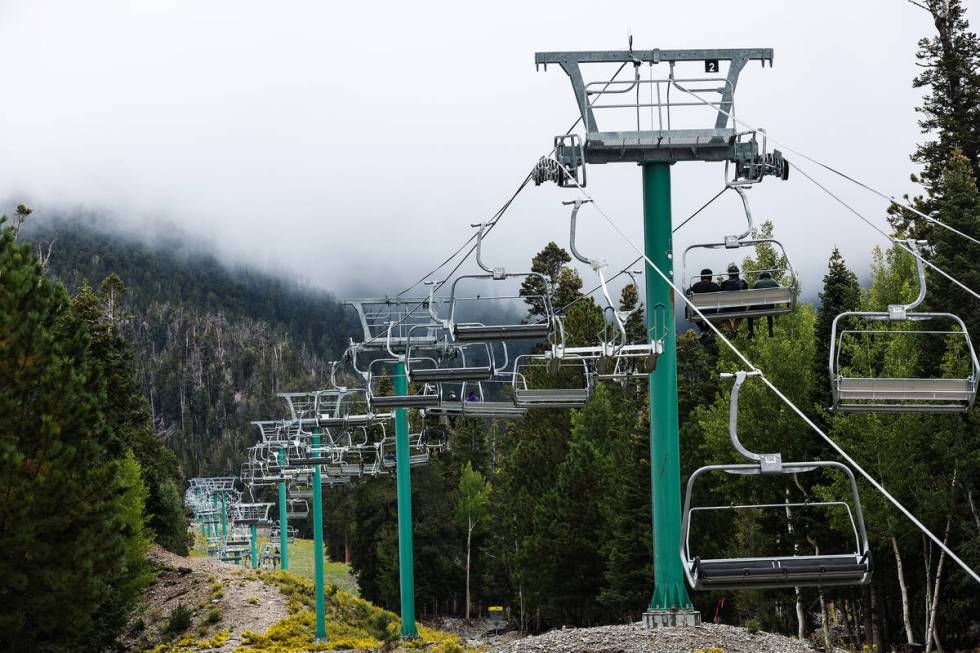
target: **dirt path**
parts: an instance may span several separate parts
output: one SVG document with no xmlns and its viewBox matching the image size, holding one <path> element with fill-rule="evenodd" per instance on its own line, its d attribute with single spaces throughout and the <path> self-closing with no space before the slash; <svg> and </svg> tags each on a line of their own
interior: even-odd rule
<svg viewBox="0 0 980 653">
<path fill-rule="evenodd" d="M 246 579 L 243 568 L 208 558 L 184 558 L 155 547 L 149 557 L 152 563 L 161 569 L 157 581 L 149 587 L 133 620 L 126 638 L 127 650 L 135 652 L 146 650 L 160 643 L 192 637 L 196 640 L 208 640 L 227 630 L 230 634 L 222 646 L 212 650 L 224 653 L 232 651 L 241 641 L 241 634 L 247 630 L 263 633 L 268 627 L 287 616 L 286 600 L 276 587 L 259 581 Z M 187 628 L 178 633 L 168 632 L 168 625 L 179 604 L 191 611 L 190 622 Z"/>
</svg>

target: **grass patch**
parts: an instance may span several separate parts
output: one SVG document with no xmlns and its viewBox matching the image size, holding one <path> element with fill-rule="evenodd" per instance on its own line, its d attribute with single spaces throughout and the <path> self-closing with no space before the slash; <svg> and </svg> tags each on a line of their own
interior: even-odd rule
<svg viewBox="0 0 980 653">
<path fill-rule="evenodd" d="M 243 633 L 243 642 L 235 653 L 284 653 L 344 649 L 385 650 L 397 641 L 400 628 L 400 618 L 391 612 L 383 610 L 335 586 L 327 586 L 325 593 L 326 619 L 328 642 L 321 644 L 312 644 L 315 627 L 313 582 L 290 572 L 257 571 L 256 577 L 268 583 L 276 585 L 289 602 L 290 616 L 274 625 L 264 634 L 249 632 Z M 440 631 L 419 626 L 419 640 L 401 643 L 402 647 L 422 649 L 443 653 L 470 653 L 480 649 L 465 648 L 459 638 Z"/>
<path fill-rule="evenodd" d="M 296 574 L 312 581 L 314 573 L 313 541 L 296 538 L 288 547 L 289 572 Z M 325 561 L 324 573 L 325 585 L 334 585 L 349 594 L 358 595 L 359 591 L 355 579 L 351 573 L 349 564 L 341 562 Z"/>
</svg>

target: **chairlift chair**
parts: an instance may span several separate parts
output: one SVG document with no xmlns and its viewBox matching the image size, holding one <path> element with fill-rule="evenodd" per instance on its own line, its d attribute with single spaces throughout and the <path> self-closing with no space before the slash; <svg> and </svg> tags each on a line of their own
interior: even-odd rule
<svg viewBox="0 0 980 653">
<path fill-rule="evenodd" d="M 528 380 L 543 375 L 547 378 L 557 378 L 558 374 L 551 373 L 553 357 L 548 353 L 539 355 L 535 354 L 524 354 L 515 359 L 512 385 L 514 402 L 516 406 L 524 408 L 559 408 L 580 407 L 586 405 L 591 392 L 589 367 L 587 359 L 581 357 L 565 356 L 559 359 L 563 364 L 559 370 L 574 375 L 575 387 L 533 387 Z"/>
<path fill-rule="evenodd" d="M 425 433 L 424 428 L 422 432 L 408 435 L 409 453 L 409 466 L 418 466 L 428 463 L 430 459 L 430 451 L 425 439 Z M 382 467 L 387 470 L 393 470 L 397 467 L 396 437 L 385 437 L 377 443 L 378 455 Z"/>
<path fill-rule="evenodd" d="M 462 344 L 457 344 L 446 341 L 434 352 L 438 356 L 439 360 L 429 356 L 411 356 L 410 353 L 426 346 L 412 345 L 410 337 L 406 353 L 406 368 L 409 381 L 416 383 L 457 383 L 469 381 L 485 381 L 493 378 L 495 369 L 503 369 L 508 366 L 506 344 L 501 343 L 504 358 L 502 363 L 495 360 L 493 348 L 489 342 L 478 341 Z M 486 363 L 474 361 L 479 353 Z M 470 361 L 466 362 L 468 352 Z"/>
<path fill-rule="evenodd" d="M 253 525 L 269 523 L 268 513 L 273 504 L 271 503 L 237 503 L 233 509 L 233 519 L 236 524 L 247 525 Z"/>
<path fill-rule="evenodd" d="M 391 419 L 392 413 L 374 413 L 371 407 L 371 399 L 367 388 L 359 389 L 351 388 L 345 390 L 336 401 L 330 401 L 318 405 L 316 425 L 322 428 L 352 428 L 362 426 L 369 426 Z"/>
<path fill-rule="evenodd" d="M 832 324 L 829 362 L 832 396 L 832 410 L 840 412 L 902 412 L 957 413 L 970 411 L 975 401 L 980 370 L 980 364 L 965 324 L 961 318 L 951 313 L 913 312 L 926 297 L 926 274 L 919 247 L 927 245 L 926 241 L 905 240 L 905 244 L 915 255 L 919 289 L 917 297 L 909 304 L 889 305 L 887 312 L 872 312 L 854 311 L 838 314 Z M 970 361 L 969 374 L 960 378 L 910 378 L 845 376 L 840 358 L 846 336 L 876 336 L 888 337 L 893 335 L 950 338 L 963 338 Z M 871 321 L 895 323 L 912 323 L 933 320 L 952 322 L 959 329 L 943 330 L 886 329 L 876 330 L 845 329 L 838 331 L 839 322 L 846 318 L 859 318 Z"/>
<path fill-rule="evenodd" d="M 598 278 L 605 303 L 604 314 L 611 314 L 611 325 L 606 321 L 597 348 L 558 349 L 558 354 L 568 353 L 584 355 L 596 355 L 595 367 L 598 374 L 618 380 L 639 368 L 648 374 L 653 372 L 662 349 L 667 326 L 655 331 L 655 335 L 662 331 L 659 337 L 649 338 L 643 343 L 629 343 L 626 329 L 627 321 L 643 307 L 640 301 L 631 310 L 620 310 L 618 304 L 613 301 L 605 274 L 608 263 L 603 259 L 589 257 L 582 253 L 576 245 L 577 223 L 578 212 L 584 204 L 592 201 L 577 199 L 562 204 L 572 206 L 570 221 L 570 251 L 576 259 L 589 265 Z M 622 270 L 636 290 L 637 297 L 643 296 L 635 278 L 641 271 Z M 664 307 L 659 305 L 659 313 L 664 314 Z"/>
<path fill-rule="evenodd" d="M 383 366 L 401 362 L 396 354 L 395 358 L 381 358 L 373 360 L 368 366 L 365 381 L 367 388 L 368 402 L 371 410 L 380 409 L 412 408 L 419 409 L 428 408 L 438 405 L 439 401 L 438 387 L 432 383 L 423 383 L 417 393 L 401 395 L 394 394 L 388 395 L 377 394 L 375 379 L 381 379 L 381 374 L 378 370 Z M 405 360 L 407 368 L 411 359 L 407 354 Z M 413 380 L 410 374 L 408 380 Z"/>
<path fill-rule="evenodd" d="M 286 508 L 286 517 L 291 520 L 296 519 L 306 519 L 309 514 L 309 504 L 303 499 L 295 498 L 287 499 Z"/>
<path fill-rule="evenodd" d="M 434 302 L 430 301 L 430 310 L 432 317 L 450 331 L 454 342 L 464 343 L 483 342 L 498 342 L 515 340 L 548 339 L 552 345 L 560 344 L 563 339 L 563 330 L 559 318 L 555 315 L 551 302 L 551 283 L 544 275 L 535 272 L 517 273 L 508 273 L 503 267 L 491 268 L 482 260 L 482 242 L 488 227 L 488 223 L 471 225 L 478 228 L 476 250 L 476 263 L 486 274 L 460 275 L 453 280 L 447 302 L 449 306 L 449 317 L 443 320 L 434 309 Z M 543 320 L 535 323 L 503 324 L 464 323 L 457 320 L 458 308 L 464 300 L 459 293 L 459 283 L 467 280 L 502 281 L 512 279 L 525 279 L 535 277 L 541 281 L 544 292 L 540 298 L 545 315 Z M 493 300 L 498 299 L 493 297 L 479 297 L 478 300 Z"/>
<path fill-rule="evenodd" d="M 694 244 L 685 249 L 682 259 L 682 271 L 685 287 L 685 295 L 690 303 L 686 305 L 685 312 L 687 320 L 696 321 L 701 319 L 691 306 L 696 307 L 711 322 L 781 315 L 791 313 L 795 308 L 799 290 L 798 280 L 784 246 L 777 240 L 769 238 L 759 239 L 749 239 L 753 226 L 750 206 L 742 185 L 730 184 L 729 188 L 735 190 L 742 200 L 748 226 L 742 234 L 725 236 L 723 242 L 715 243 Z M 787 261 L 787 269 L 753 270 L 749 274 L 768 273 L 773 281 L 780 285 L 773 287 L 755 287 L 738 290 L 721 290 L 709 292 L 694 292 L 693 287 L 701 275 L 688 275 L 688 258 L 691 250 L 722 250 L 734 253 L 741 249 L 753 248 L 764 243 L 776 248 Z M 788 275 L 788 283 L 782 284 L 780 280 Z"/>
<path fill-rule="evenodd" d="M 427 410 L 427 414 L 489 418 L 514 418 L 523 417 L 527 411 L 526 407 L 516 405 L 512 399 L 505 398 L 505 393 L 513 389 L 513 380 L 512 373 L 498 373 L 491 381 L 475 382 L 468 382 L 461 385 L 461 389 L 457 399 L 451 400 L 444 397 L 439 407 Z M 475 400 L 468 400 L 471 392 Z"/>
<path fill-rule="evenodd" d="M 359 349 L 367 351 L 380 351 L 392 348 L 399 352 L 403 351 L 407 343 L 409 331 L 418 326 L 434 326 L 430 312 L 436 309 L 429 302 L 440 303 L 430 293 L 429 297 L 419 298 L 405 297 L 366 298 L 341 300 L 342 304 L 352 307 L 357 314 L 362 330 L 362 340 L 354 346 Z M 416 343 L 421 339 L 436 343 L 436 335 L 421 336 L 417 332 L 414 336 Z"/>
<path fill-rule="evenodd" d="M 730 408 L 729 430 L 732 444 L 738 453 L 753 462 L 746 464 L 725 464 L 704 466 L 694 471 L 687 483 L 681 531 L 680 553 L 688 582 L 694 590 L 853 585 L 868 584 L 871 573 L 870 549 L 856 481 L 850 468 L 840 463 L 832 461 L 783 462 L 779 453 L 756 454 L 746 449 L 740 442 L 737 431 L 738 397 L 740 388 L 748 374 L 740 370 L 735 375 Z M 783 555 L 737 558 L 702 558 L 691 552 L 690 536 L 693 513 L 709 511 L 751 509 L 787 510 L 816 507 L 831 506 L 845 510 L 849 518 L 854 536 L 854 549 L 848 552 L 814 555 Z M 776 476 L 807 473 L 816 470 L 837 470 L 846 477 L 851 491 L 850 503 L 843 501 L 778 502 L 748 505 L 692 506 L 693 490 L 699 478 L 710 472 L 723 472 L 731 474 Z"/>
<path fill-rule="evenodd" d="M 371 440 L 367 428 L 362 427 L 360 431 L 363 437 L 358 443 L 353 443 L 344 455 L 342 465 L 345 475 L 354 476 L 373 476 L 378 474 L 380 470 L 380 465 L 377 453 L 377 448 Z M 385 426 L 381 425 L 382 438 L 385 432 Z"/>
</svg>

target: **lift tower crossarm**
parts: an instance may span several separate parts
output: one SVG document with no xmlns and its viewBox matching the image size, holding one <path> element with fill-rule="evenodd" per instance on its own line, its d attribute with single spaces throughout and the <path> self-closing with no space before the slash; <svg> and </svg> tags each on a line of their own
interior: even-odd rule
<svg viewBox="0 0 980 653">
<path fill-rule="evenodd" d="M 722 60 L 728 61 L 741 60 L 747 61 L 756 60 L 772 65 L 773 55 L 773 48 L 740 48 L 732 49 L 634 50 L 542 52 L 535 53 L 535 64 L 560 64 L 568 62 L 587 63 L 615 63 L 637 61 L 656 63 L 674 61 L 687 61 Z"/>
<path fill-rule="evenodd" d="M 695 160 L 706 161 L 752 161 L 758 153 L 755 143 L 738 143 L 736 130 L 727 126 L 733 107 L 733 96 L 740 72 L 748 61 L 760 61 L 762 65 L 772 65 L 774 51 L 770 48 L 748 48 L 742 49 L 631 50 L 595 51 L 539 52 L 535 54 L 536 67 L 559 64 L 569 77 L 576 97 L 586 134 L 582 155 L 587 163 L 604 163 L 618 161 L 638 162 Z M 624 109 L 629 105 L 596 103 L 606 95 L 622 93 L 637 86 L 651 84 L 651 94 L 656 93 L 657 99 L 642 104 L 637 96 L 635 105 L 638 113 L 641 108 L 657 109 L 657 125 L 629 132 L 599 130 L 595 114 L 596 109 Z M 672 102 L 661 97 L 660 89 L 673 87 L 681 91 L 689 91 L 682 85 L 692 80 L 674 79 L 673 63 L 705 61 L 705 73 L 720 73 L 719 61 L 730 62 L 725 78 L 716 78 L 724 85 L 716 91 L 721 96 L 715 102 L 697 98 L 687 102 Z M 670 129 L 671 105 L 676 109 L 704 103 L 717 110 L 713 129 Z M 581 64 L 598 64 L 603 63 L 633 63 L 637 69 L 633 81 L 609 81 L 587 83 L 582 75 Z M 671 63 L 670 75 L 668 79 L 640 81 L 638 67 L 643 64 Z M 563 143 L 556 143 L 558 160 L 566 165 L 579 163 Z M 603 84 L 601 91 L 589 87 L 596 84 Z M 662 122 L 666 114 L 666 129 Z"/>
</svg>

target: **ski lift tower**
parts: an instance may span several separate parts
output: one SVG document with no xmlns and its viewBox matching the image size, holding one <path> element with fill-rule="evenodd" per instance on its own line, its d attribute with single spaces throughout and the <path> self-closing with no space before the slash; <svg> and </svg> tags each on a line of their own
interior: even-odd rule
<svg viewBox="0 0 980 653">
<path fill-rule="evenodd" d="M 430 298 L 385 297 L 379 298 L 345 299 L 340 302 L 355 309 L 361 326 L 364 340 L 356 344 L 352 342 L 352 357 L 357 351 L 380 353 L 397 353 L 399 360 L 395 363 L 392 376 L 395 396 L 408 395 L 409 388 L 404 358 L 409 344 L 435 344 L 436 338 L 430 334 L 414 335 L 412 330 L 430 325 L 436 327 L 429 312 Z M 402 638 L 417 638 L 418 633 L 415 621 L 414 556 L 412 521 L 409 433 L 408 410 L 402 406 L 395 409 L 395 439 L 398 533 L 401 634 Z"/>
<path fill-rule="evenodd" d="M 651 454 L 655 588 L 644 622 L 647 626 L 699 624 L 700 616 L 688 598 L 680 552 L 681 516 L 676 356 L 676 328 L 673 291 L 650 266 L 650 262 L 671 280 L 673 273 L 670 165 L 683 161 L 726 162 L 726 183 L 741 186 L 759 182 L 768 174 L 785 178 L 788 168 L 778 151 L 766 153 L 764 132 L 739 131 L 734 119 L 734 93 L 740 72 L 749 61 L 772 65 L 772 49 L 632 50 L 627 51 L 537 52 L 535 58 L 536 67 L 558 65 L 569 76 L 586 135 L 573 135 L 555 137 L 555 161 L 542 161 L 535 172 L 534 182 L 553 181 L 562 186 L 585 187 L 585 164 L 632 162 L 642 168 L 645 255 L 649 260 L 646 271 L 646 306 L 668 306 L 664 351 L 654 372 L 650 374 Z M 647 325 L 653 334 L 654 312 L 647 310 Z M 632 73 L 617 81 L 615 68 Z M 583 76 L 583 66 L 596 75 L 589 80 Z"/>
</svg>

